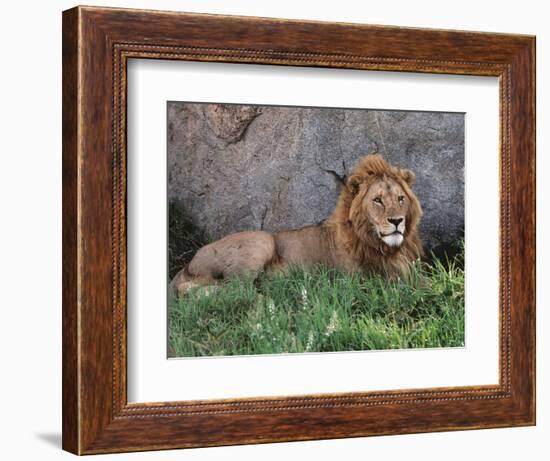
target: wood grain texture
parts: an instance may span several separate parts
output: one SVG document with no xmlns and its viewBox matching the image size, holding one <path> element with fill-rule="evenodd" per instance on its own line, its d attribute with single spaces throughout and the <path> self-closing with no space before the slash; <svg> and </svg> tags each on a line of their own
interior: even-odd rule
<svg viewBox="0 0 550 461">
<path fill-rule="evenodd" d="M 535 422 L 535 228 L 534 37 L 524 36 L 270 19 L 79 7 L 63 14 L 63 448 L 79 454 L 312 439 L 528 425 Z M 126 388 L 126 63 L 132 58 L 184 60 L 325 67 L 498 76 L 500 80 L 501 176 L 500 375 L 499 385 L 399 391 L 205 401 L 127 404 Z"/>
<path fill-rule="evenodd" d="M 77 167 L 78 149 L 77 145 L 78 129 L 78 10 L 71 10 L 63 16 L 62 75 L 62 103 L 63 107 L 62 124 L 62 241 L 62 283 L 63 287 L 62 300 L 62 393 L 63 407 L 62 430 L 62 445 L 64 449 L 73 452 L 80 451 L 78 434 L 80 429 L 78 408 L 79 392 L 78 372 L 79 368 L 78 353 L 78 300 L 77 290 L 78 286 L 77 211 L 77 184 L 78 172 Z"/>
</svg>

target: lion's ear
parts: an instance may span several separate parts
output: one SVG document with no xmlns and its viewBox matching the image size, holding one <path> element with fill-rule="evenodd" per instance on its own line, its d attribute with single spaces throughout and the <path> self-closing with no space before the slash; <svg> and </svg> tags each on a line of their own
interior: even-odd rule
<svg viewBox="0 0 550 461">
<path fill-rule="evenodd" d="M 352 175 L 347 179 L 346 184 L 346 186 L 351 193 L 352 195 L 356 195 L 358 193 L 360 184 L 362 182 L 362 178 L 358 175 Z"/>
<path fill-rule="evenodd" d="M 410 186 L 414 185 L 416 178 L 416 177 L 415 173 L 410 170 L 406 169 L 402 169 L 401 168 L 400 173 L 402 177 Z"/>
</svg>

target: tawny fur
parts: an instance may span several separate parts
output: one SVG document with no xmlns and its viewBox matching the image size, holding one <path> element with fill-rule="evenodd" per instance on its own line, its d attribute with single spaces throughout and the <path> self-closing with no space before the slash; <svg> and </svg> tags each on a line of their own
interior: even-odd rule
<svg viewBox="0 0 550 461">
<path fill-rule="evenodd" d="M 234 275 L 255 275 L 263 271 L 273 271 L 284 270 L 292 264 L 308 268 L 318 265 L 333 267 L 349 272 L 362 271 L 373 274 L 380 274 L 390 278 L 406 277 L 410 271 L 411 264 L 422 255 L 422 245 L 418 232 L 418 227 L 422 212 L 420 204 L 411 187 L 415 179 L 414 172 L 389 165 L 379 154 L 369 154 L 361 160 L 343 186 L 333 213 L 322 223 L 301 228 L 272 234 L 264 231 L 241 232 L 232 234 L 201 248 L 188 265 L 175 276 L 170 285 L 181 295 L 193 287 L 218 283 Z M 394 237 L 384 235 L 385 229 L 394 229 Z M 402 243 L 393 245 L 387 244 L 393 238 Z"/>
</svg>

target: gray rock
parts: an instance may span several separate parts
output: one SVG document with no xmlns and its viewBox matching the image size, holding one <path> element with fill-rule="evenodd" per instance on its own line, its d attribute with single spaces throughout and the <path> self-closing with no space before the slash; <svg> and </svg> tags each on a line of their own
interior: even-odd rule
<svg viewBox="0 0 550 461">
<path fill-rule="evenodd" d="M 439 253 L 451 249 L 464 234 L 464 114 L 452 113 L 230 105 L 170 102 L 168 108 L 168 191 L 171 208 L 176 207 L 198 229 L 211 240 L 242 230 L 260 229 L 274 231 L 295 228 L 321 221 L 331 213 L 335 205 L 342 179 L 350 173 L 359 158 L 377 150 L 392 164 L 413 170 L 417 176 L 415 189 L 424 210 L 421 233 L 426 249 Z"/>
</svg>

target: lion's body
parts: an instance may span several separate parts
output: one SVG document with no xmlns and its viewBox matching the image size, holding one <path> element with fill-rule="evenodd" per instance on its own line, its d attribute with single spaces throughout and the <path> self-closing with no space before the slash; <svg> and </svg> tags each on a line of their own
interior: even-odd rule
<svg viewBox="0 0 550 461">
<path fill-rule="evenodd" d="M 307 226 L 303 228 L 295 230 L 281 232 L 274 235 L 279 267 L 285 267 L 291 265 L 299 265 L 307 267 L 312 267 L 317 265 L 334 266 L 338 266 L 340 262 L 335 251 L 333 236 L 329 228 L 326 224 L 322 223 L 317 225 Z"/>
<path fill-rule="evenodd" d="M 172 285 L 179 294 L 185 293 L 192 286 L 213 284 L 235 275 L 240 276 L 248 274 L 253 276 L 261 272 L 284 270 L 293 264 L 307 268 L 319 265 L 334 267 L 347 272 L 362 271 L 384 275 L 391 278 L 407 276 L 411 265 L 422 253 L 422 246 L 418 231 L 418 225 L 422 212 L 418 200 L 410 188 L 414 180 L 414 174 L 407 170 L 402 170 L 388 164 L 378 155 L 369 155 L 364 158 L 355 169 L 341 192 L 335 209 L 328 219 L 319 224 L 273 234 L 263 231 L 239 232 L 225 237 L 201 248 L 189 264 L 174 277 Z"/>
</svg>

